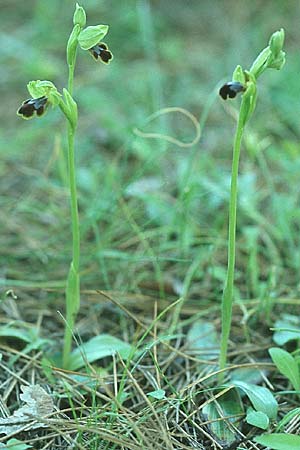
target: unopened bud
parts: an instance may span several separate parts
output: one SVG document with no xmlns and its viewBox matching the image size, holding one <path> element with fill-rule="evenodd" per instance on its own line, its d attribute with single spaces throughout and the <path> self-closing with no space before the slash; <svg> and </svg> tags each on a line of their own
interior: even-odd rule
<svg viewBox="0 0 300 450">
<path fill-rule="evenodd" d="M 269 43 L 270 49 L 275 58 L 277 58 L 279 54 L 282 50 L 284 42 L 284 30 L 282 29 L 278 31 L 273 33 L 270 39 Z"/>
<path fill-rule="evenodd" d="M 78 3 L 76 3 L 76 8 L 73 17 L 73 23 L 74 25 L 78 24 L 82 29 L 85 26 L 86 22 L 86 14 L 84 8 L 78 5 Z"/>
</svg>

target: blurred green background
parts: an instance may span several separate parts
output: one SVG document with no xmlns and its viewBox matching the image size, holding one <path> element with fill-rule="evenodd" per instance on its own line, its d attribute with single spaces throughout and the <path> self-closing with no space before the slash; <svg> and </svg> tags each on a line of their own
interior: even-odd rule
<svg viewBox="0 0 300 450">
<path fill-rule="evenodd" d="M 82 244 L 82 288 L 116 289 L 126 292 L 159 292 L 159 296 L 187 294 L 192 298 L 220 299 L 226 266 L 227 215 L 233 134 L 239 100 L 223 102 L 218 96 L 219 87 L 230 79 L 236 64 L 248 68 L 274 31 L 282 27 L 286 30 L 287 66 L 281 71 L 267 71 L 259 81 L 259 95 L 257 109 L 247 128 L 241 159 L 238 228 L 237 277 L 240 295 L 245 297 L 297 295 L 300 264 L 299 242 L 300 220 L 299 195 L 300 154 L 299 143 L 300 91 L 299 86 L 300 2 L 291 0 L 255 1 L 143 0 L 82 0 L 80 4 L 87 10 L 87 25 L 110 24 L 110 32 L 105 40 L 115 56 L 109 67 L 94 61 L 87 52 L 78 51 L 74 95 L 80 107 L 76 151 Z M 1 113 L 0 206 L 1 215 L 0 275 L 4 288 L 40 284 L 58 286 L 64 283 L 71 255 L 71 237 L 67 183 L 65 125 L 59 110 L 49 109 L 43 118 L 26 121 L 16 116 L 16 110 L 28 96 L 26 85 L 29 80 L 44 79 L 52 80 L 60 91 L 66 85 L 67 73 L 65 50 L 71 28 L 75 2 L 68 0 L 0 0 L 1 14 L 0 52 Z M 163 116 L 146 125 L 146 117 L 162 108 L 170 106 L 182 107 L 191 112 L 202 125 L 201 141 L 192 148 L 181 148 L 159 139 L 147 139 L 134 135 L 134 127 L 147 132 L 165 133 L 185 142 L 193 141 L 195 131 L 191 123 L 179 114 Z"/>
</svg>

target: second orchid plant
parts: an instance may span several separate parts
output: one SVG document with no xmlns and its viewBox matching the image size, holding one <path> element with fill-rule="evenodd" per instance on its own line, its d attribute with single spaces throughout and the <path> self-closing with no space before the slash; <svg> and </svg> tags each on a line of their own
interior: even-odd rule
<svg viewBox="0 0 300 450">
<path fill-rule="evenodd" d="M 72 232 L 72 258 L 66 284 L 66 312 L 64 342 L 62 364 L 67 369 L 71 350 L 72 335 L 76 319 L 80 306 L 80 278 L 79 274 L 80 252 L 80 235 L 76 181 L 75 160 L 75 134 L 78 122 L 77 105 L 73 97 L 73 87 L 75 66 L 78 47 L 89 52 L 94 59 L 107 64 L 114 58 L 108 47 L 102 40 L 108 32 L 108 25 L 86 26 L 86 14 L 84 8 L 77 4 L 73 18 L 73 27 L 67 45 L 68 83 L 66 88 L 60 93 L 52 82 L 47 80 L 38 80 L 29 82 L 27 86 L 31 98 L 23 102 L 17 113 L 21 118 L 28 119 L 42 116 L 50 105 L 59 107 L 67 122 L 68 150 L 68 167 Z"/>
<path fill-rule="evenodd" d="M 266 48 L 262 50 L 251 66 L 250 70 L 243 70 L 239 64 L 235 69 L 232 77 L 232 81 L 225 83 L 220 89 L 219 94 L 225 100 L 228 98 L 234 98 L 238 93 L 242 93 L 242 99 L 239 112 L 236 131 L 234 139 L 233 150 L 229 212 L 228 253 L 228 258 L 227 273 L 222 300 L 222 323 L 221 342 L 219 366 L 221 370 L 219 380 L 222 382 L 224 378 L 224 370 L 226 366 L 228 343 L 231 325 L 234 287 L 236 241 L 237 192 L 238 188 L 238 175 L 240 151 L 243 134 L 245 126 L 255 109 L 257 97 L 257 81 L 260 75 L 268 69 L 275 69 L 279 70 L 285 65 L 285 52 L 283 51 L 284 37 L 284 30 L 282 29 L 273 33 Z"/>
</svg>

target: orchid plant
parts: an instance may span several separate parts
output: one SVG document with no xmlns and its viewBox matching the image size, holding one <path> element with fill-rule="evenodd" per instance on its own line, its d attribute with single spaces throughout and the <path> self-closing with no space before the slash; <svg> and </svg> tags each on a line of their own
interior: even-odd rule
<svg viewBox="0 0 300 450">
<path fill-rule="evenodd" d="M 222 322 L 221 343 L 219 365 L 220 371 L 220 382 L 224 377 L 224 373 L 223 369 L 226 367 L 228 343 L 230 332 L 232 316 L 232 309 L 234 289 L 235 257 L 236 251 L 236 224 L 237 208 L 238 178 L 239 162 L 241 145 L 244 129 L 255 109 L 257 98 L 257 79 L 268 69 L 275 69 L 279 70 L 285 65 L 285 52 L 282 50 L 284 41 L 284 30 L 282 29 L 273 33 L 269 41 L 269 45 L 260 53 L 251 66 L 250 70 L 243 70 L 239 64 L 233 72 L 232 80 L 224 84 L 219 91 L 220 96 L 225 100 L 228 98 L 235 98 L 237 94 L 241 93 L 242 97 L 235 136 L 234 138 L 229 209 L 228 257 L 227 273 L 222 300 Z"/>
<path fill-rule="evenodd" d="M 72 335 L 80 305 L 80 277 L 79 273 L 80 261 L 80 235 L 75 164 L 75 135 L 78 121 L 77 104 L 73 97 L 74 74 L 78 47 L 89 52 L 94 59 L 107 64 L 112 60 L 113 56 L 107 45 L 101 41 L 109 31 L 109 25 L 86 26 L 86 14 L 84 8 L 77 4 L 73 17 L 73 27 L 67 45 L 68 82 L 67 88 L 63 88 L 62 95 L 51 81 L 43 80 L 30 81 L 27 86 L 31 98 L 24 101 L 16 113 L 24 119 L 30 119 L 43 116 L 49 105 L 59 107 L 65 118 L 67 123 L 68 151 L 68 167 L 72 232 L 72 258 L 66 284 L 66 311 L 64 341 L 62 364 L 67 369 L 72 342 Z"/>
</svg>

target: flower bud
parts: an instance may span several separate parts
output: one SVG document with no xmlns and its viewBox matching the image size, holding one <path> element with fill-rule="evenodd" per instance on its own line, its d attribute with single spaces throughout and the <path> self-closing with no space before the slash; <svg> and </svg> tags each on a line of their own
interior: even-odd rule
<svg viewBox="0 0 300 450">
<path fill-rule="evenodd" d="M 275 59 L 276 58 L 279 56 L 279 55 L 283 47 L 284 41 L 284 30 L 282 29 L 278 31 L 273 33 L 270 39 L 269 44 L 270 49 Z"/>
<path fill-rule="evenodd" d="M 74 25 L 78 24 L 82 29 L 85 26 L 86 22 L 86 14 L 84 8 L 78 5 L 78 3 L 76 3 L 76 9 L 73 16 L 73 23 Z"/>
<path fill-rule="evenodd" d="M 73 64 L 75 60 L 76 50 L 77 49 L 78 37 L 81 31 L 81 28 L 79 24 L 75 24 L 69 38 L 67 45 L 67 62 L 69 66 Z"/>
</svg>

